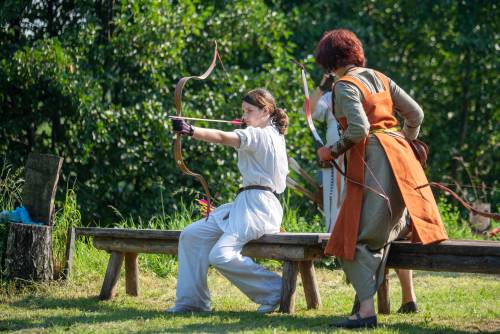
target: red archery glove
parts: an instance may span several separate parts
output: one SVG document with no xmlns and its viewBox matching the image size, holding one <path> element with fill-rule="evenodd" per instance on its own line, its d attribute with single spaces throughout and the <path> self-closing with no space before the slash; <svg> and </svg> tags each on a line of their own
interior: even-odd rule
<svg viewBox="0 0 500 334">
<path fill-rule="evenodd" d="M 177 134 L 182 135 L 193 136 L 194 132 L 194 130 L 192 126 L 187 122 L 183 119 L 175 118 L 171 118 L 173 129 Z"/>
<path fill-rule="evenodd" d="M 331 151 L 331 148 L 327 146 L 323 146 L 317 150 L 317 155 L 320 161 L 330 161 L 334 160 L 334 156 L 333 158 Z"/>
</svg>

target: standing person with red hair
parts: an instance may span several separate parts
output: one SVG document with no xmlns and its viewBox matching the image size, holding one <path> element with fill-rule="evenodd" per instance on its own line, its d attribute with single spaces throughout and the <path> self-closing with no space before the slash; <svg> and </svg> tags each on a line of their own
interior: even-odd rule
<svg viewBox="0 0 500 334">
<path fill-rule="evenodd" d="M 354 287 L 359 306 L 348 319 L 332 326 L 348 328 L 377 327 L 377 320 L 374 305 L 374 296 L 383 278 L 389 243 L 412 229 L 412 242 L 432 243 L 447 239 L 435 200 L 429 187 L 415 189 L 428 182 L 422 167 L 412 151 L 408 141 L 417 137 L 423 118 L 423 112 L 419 105 L 393 81 L 381 73 L 365 67 L 364 51 L 361 43 L 354 33 L 344 28 L 326 32 L 316 47 L 316 60 L 327 73 L 334 72 L 338 78 L 332 90 L 334 114 L 344 130 L 341 138 L 332 145 L 318 149 L 318 158 L 323 161 L 333 160 L 344 153 L 347 160 L 346 194 L 334 229 L 325 251 L 327 255 L 337 256 L 348 279 Z M 411 220 L 409 227 L 401 217 L 406 206 Z M 401 131 L 395 111 L 405 120 Z"/>
</svg>

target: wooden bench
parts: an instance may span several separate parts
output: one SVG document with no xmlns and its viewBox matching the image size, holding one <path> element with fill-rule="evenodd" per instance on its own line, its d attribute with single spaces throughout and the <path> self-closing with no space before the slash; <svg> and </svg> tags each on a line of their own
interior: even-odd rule
<svg viewBox="0 0 500 334">
<path fill-rule="evenodd" d="M 250 257 L 283 261 L 283 282 L 281 295 L 280 312 L 293 314 L 295 307 L 295 292 L 298 273 L 300 272 L 308 308 L 320 308 L 321 300 L 315 274 L 313 261 L 325 258 L 323 251 L 330 235 L 326 233 L 280 233 L 265 236 L 246 245 L 243 250 L 243 254 Z M 111 253 L 99 299 L 110 299 L 114 297 L 123 260 L 125 260 L 125 274 L 126 293 L 135 296 L 139 294 L 138 278 L 139 272 L 137 257 L 139 253 L 177 254 L 177 249 L 180 231 L 144 230 L 97 228 L 76 228 L 70 230 L 69 240 L 74 240 L 76 236 L 92 236 L 95 247 Z M 489 241 L 463 241 L 455 240 L 425 246 L 404 241 L 392 242 L 386 267 L 423 270 L 500 274 L 500 243 Z M 389 283 L 387 276 L 378 292 L 378 307 L 380 313 L 390 313 L 390 302 L 388 293 Z"/>
<path fill-rule="evenodd" d="M 326 233 L 281 233 L 273 235 L 266 235 L 259 239 L 248 243 L 243 250 L 243 254 L 254 258 L 271 259 L 283 261 L 283 280 L 281 296 L 280 311 L 286 313 L 293 313 L 295 306 L 295 295 L 297 275 L 300 270 L 308 309 L 309 308 L 318 308 L 321 304 L 319 291 L 316 281 L 313 260 L 323 258 L 323 245 L 330 235 Z M 139 269 L 136 255 L 143 253 L 177 254 L 180 231 L 144 230 L 97 228 L 76 228 L 67 240 L 75 240 L 71 235 L 84 236 L 91 236 L 95 247 L 111 253 L 105 276 L 99 297 L 102 300 L 113 298 L 115 294 L 120 271 L 123 260 L 125 260 L 125 279 L 126 293 L 135 296 L 139 295 L 138 276 Z"/>
</svg>

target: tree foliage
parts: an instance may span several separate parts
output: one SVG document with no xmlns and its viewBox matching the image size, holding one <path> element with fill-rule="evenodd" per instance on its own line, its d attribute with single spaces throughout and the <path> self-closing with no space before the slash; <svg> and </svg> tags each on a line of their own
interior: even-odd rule
<svg viewBox="0 0 500 334">
<path fill-rule="evenodd" d="M 176 1 L 158 0 L 118 1 L 112 0 L 82 1 L 44 0 L 37 1 L 7 0 L 0 7 L 0 150 L 8 155 L 11 162 L 22 165 L 29 151 L 58 154 L 65 157 L 64 178 L 76 183 L 82 210 L 87 218 L 107 220 L 114 216 L 111 206 L 126 214 L 149 216 L 160 212 L 162 203 L 166 211 L 173 211 L 181 198 L 192 198 L 201 188 L 194 179 L 181 175 L 175 166 L 172 155 L 173 138 L 166 116 L 174 113 L 173 90 L 178 79 L 183 76 L 202 73 L 210 62 L 214 39 L 218 42 L 226 72 L 218 68 L 208 80 L 189 83 L 185 90 L 184 109 L 188 116 L 232 119 L 240 116 L 240 98 L 245 91 L 260 86 L 268 88 L 289 112 L 291 125 L 287 141 L 289 153 L 314 170 L 314 150 L 300 110 L 303 100 L 298 71 L 290 59 L 303 59 L 315 80 L 321 75 L 311 56 L 315 45 L 324 31 L 337 27 L 346 27 L 355 31 L 364 42 L 369 65 L 386 73 L 413 96 L 423 107 L 426 114 L 422 138 L 430 143 L 432 152 L 429 172 L 432 179 L 440 180 L 447 175 L 461 181 L 464 177 L 463 166 L 454 162 L 453 156 L 461 156 L 476 179 L 495 187 L 499 173 L 498 148 L 500 114 L 495 95 L 498 84 L 498 5 L 493 1 L 472 2 L 462 1 L 367 1 L 361 2 L 327 1 L 290 2 L 282 1 Z M 183 143 L 189 167 L 205 176 L 219 201 L 229 200 L 237 189 L 239 178 L 233 149 L 187 140 Z M 489 192 L 490 199 L 498 200 L 498 193 Z"/>
</svg>

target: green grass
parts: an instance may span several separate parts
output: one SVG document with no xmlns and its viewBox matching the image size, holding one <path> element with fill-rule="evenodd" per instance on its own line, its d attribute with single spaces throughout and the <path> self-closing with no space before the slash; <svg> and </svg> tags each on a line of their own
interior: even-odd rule
<svg viewBox="0 0 500 334">
<path fill-rule="evenodd" d="M 215 270 L 209 270 L 209 284 L 212 292 L 214 312 L 207 314 L 166 315 L 163 311 L 175 302 L 177 259 L 171 255 L 141 254 L 139 258 L 141 271 L 140 280 L 141 297 L 125 296 L 122 276 L 118 295 L 115 300 L 102 302 L 97 300 L 108 259 L 108 254 L 93 247 L 90 240 L 81 237 L 76 243 L 74 269 L 70 280 L 31 285 L 17 290 L 12 282 L 0 281 L 0 331 L 27 333 L 122 333 L 126 332 L 149 333 L 167 332 L 180 333 L 217 333 L 232 332 L 255 333 L 331 333 L 328 324 L 346 315 L 350 310 L 354 291 L 346 284 L 341 270 L 329 270 L 337 267 L 331 260 L 317 263 L 317 274 L 323 305 L 320 310 L 307 310 L 299 278 L 295 315 L 278 314 L 260 315 L 254 312 L 257 306 L 250 301 Z M 461 274 L 416 272 L 414 280 L 421 311 L 418 315 L 397 315 L 379 316 L 380 327 L 371 333 L 449 333 L 500 332 L 500 281 L 498 276 Z M 68 187 L 64 201 L 55 214 L 53 236 L 53 252 L 57 277 L 64 254 L 68 226 L 81 226 L 82 218 L 78 209 L 76 193 Z M 196 207 L 181 203 L 173 213 L 167 215 L 163 209 L 161 214 L 144 220 L 139 217 L 125 217 L 116 209 L 119 228 L 181 229 L 196 219 Z M 283 227 L 290 232 L 321 232 L 323 228 L 322 218 L 316 212 L 299 209 L 298 203 L 290 203 L 290 196 L 285 196 L 282 201 L 285 212 Z M 461 218 L 457 208 L 440 199 L 439 206 L 450 239 L 477 239 L 485 236 L 473 234 L 465 220 Z M 0 175 L 0 209 L 13 209 L 13 203 L 20 201 L 19 175 L 5 168 Z M 393 313 L 399 306 L 400 292 L 396 277 L 391 273 L 391 292 Z M 281 266 L 278 261 L 258 261 L 273 270 L 279 271 Z M 0 225 L 0 252 L 6 236 L 6 225 Z"/>
<path fill-rule="evenodd" d="M 120 279 L 117 299 L 109 301 L 98 301 L 96 297 L 100 290 L 106 262 L 105 252 L 78 248 L 79 255 L 72 280 L 66 283 L 61 281 L 47 284 L 37 284 L 16 292 L 12 284 L 4 282 L 0 283 L 0 331 L 17 331 L 21 333 L 131 333 L 223 333 L 227 332 L 250 333 L 329 333 L 328 323 L 339 319 L 349 312 L 353 295 L 352 289 L 345 284 L 342 272 L 319 269 L 317 273 L 323 305 L 319 310 L 307 310 L 300 281 L 297 290 L 296 313 L 292 315 L 275 314 L 269 315 L 260 315 L 254 312 L 257 306 L 250 301 L 215 270 L 210 270 L 209 283 L 213 300 L 213 312 L 208 314 L 167 315 L 163 311 L 175 302 L 175 276 L 163 278 L 149 272 L 141 273 L 140 278 L 141 295 L 137 297 L 126 296 L 124 292 L 124 278 Z M 391 274 L 391 291 L 393 314 L 379 317 L 380 327 L 371 333 L 467 333 L 500 331 L 500 285 L 498 276 L 416 272 L 415 282 L 421 313 L 414 315 L 398 315 L 393 312 L 399 305 L 400 292 L 395 274 Z M 83 262 L 84 258 L 93 262 Z"/>
</svg>

